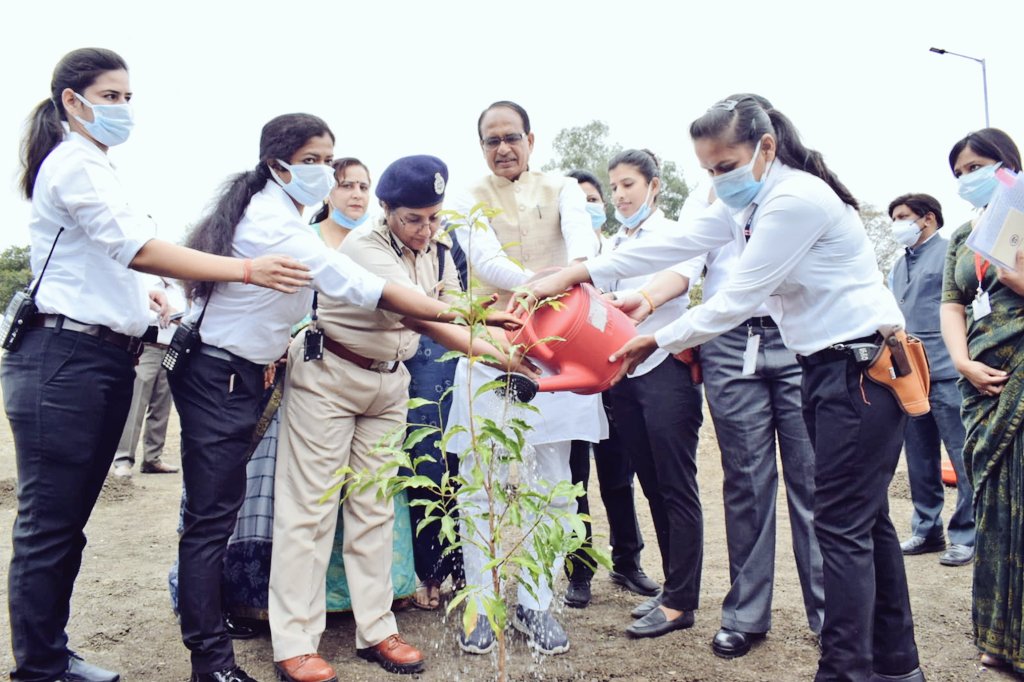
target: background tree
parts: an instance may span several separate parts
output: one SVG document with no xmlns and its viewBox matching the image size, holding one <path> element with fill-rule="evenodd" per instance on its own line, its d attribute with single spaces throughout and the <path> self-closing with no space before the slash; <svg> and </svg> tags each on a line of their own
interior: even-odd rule
<svg viewBox="0 0 1024 682">
<path fill-rule="evenodd" d="M 607 234 L 613 234 L 620 224 L 614 219 L 614 210 L 611 200 L 607 167 L 608 161 L 623 149 L 621 144 L 609 142 L 609 126 L 602 121 L 595 120 L 585 125 L 562 129 L 552 141 L 556 156 L 541 168 L 545 171 L 567 172 L 576 169 L 586 170 L 594 174 L 601 182 L 605 191 L 607 221 L 602 230 Z M 675 162 L 661 160 L 662 190 L 658 205 L 670 219 L 675 220 L 688 194 L 688 188 Z"/>
<path fill-rule="evenodd" d="M 892 237 L 890 228 L 891 222 L 888 216 L 885 212 L 870 204 L 861 203 L 860 216 L 864 224 L 869 239 L 874 249 L 878 266 L 883 275 L 887 277 L 900 253 L 902 248 Z"/>
<path fill-rule="evenodd" d="M 11 246 L 0 253 L 0 303 L 3 307 L 0 311 L 5 309 L 13 295 L 19 290 L 24 289 L 31 281 L 32 277 L 29 258 L 29 246 Z"/>
</svg>

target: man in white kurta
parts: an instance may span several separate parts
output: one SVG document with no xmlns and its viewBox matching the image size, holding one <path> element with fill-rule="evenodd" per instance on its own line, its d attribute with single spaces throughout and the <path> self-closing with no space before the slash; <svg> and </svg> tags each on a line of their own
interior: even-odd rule
<svg viewBox="0 0 1024 682">
<path fill-rule="evenodd" d="M 512 102 L 496 102 L 483 112 L 478 126 L 481 148 L 492 173 L 473 185 L 452 207 L 464 216 L 481 201 L 502 211 L 488 222 L 486 230 L 457 226 L 455 235 L 468 257 L 472 277 L 480 282 L 472 293 L 499 293 L 499 306 L 507 302 L 512 289 L 525 283 L 537 271 L 592 257 L 597 249 L 584 196 L 575 179 L 529 171 L 528 162 L 534 139 L 525 110 Z M 539 393 L 532 403 L 540 412 L 517 414 L 533 427 L 526 435 L 529 446 L 521 484 L 542 488 L 572 479 L 569 464 L 571 440 L 597 442 L 607 434 L 607 426 L 599 395 L 585 396 L 569 393 Z M 511 617 L 512 624 L 527 635 L 530 645 L 543 653 L 556 654 L 569 650 L 568 637 L 549 611 L 552 598 L 552 584 L 531 585 L 532 590 L 521 584 L 518 590 L 518 605 Z M 471 377 L 465 359 L 457 367 L 449 426 L 469 424 L 470 397 L 477 387 L 499 375 L 496 371 L 476 363 Z M 491 584 L 490 571 L 483 569 L 489 559 L 476 543 L 467 542 L 463 548 L 467 584 L 484 587 Z M 460 648 L 471 653 L 486 653 L 494 647 L 494 636 L 486 619 L 480 616 L 475 629 L 460 637 Z M 464 455 L 461 470 L 465 475 L 472 470 L 473 460 L 468 433 L 456 433 L 448 443 L 448 450 Z M 475 399 L 474 414 L 498 417 L 501 399 L 490 392 Z M 478 520 L 486 510 L 484 493 L 469 498 Z M 554 505 L 575 512 L 575 499 L 555 499 Z M 477 521 L 477 542 L 485 542 L 486 521 Z M 564 557 L 559 557 L 550 574 L 557 575 Z"/>
</svg>

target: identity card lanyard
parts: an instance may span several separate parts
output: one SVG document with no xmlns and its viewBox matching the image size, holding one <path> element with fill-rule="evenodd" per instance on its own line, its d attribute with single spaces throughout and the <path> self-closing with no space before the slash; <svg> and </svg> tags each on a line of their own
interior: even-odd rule
<svg viewBox="0 0 1024 682">
<path fill-rule="evenodd" d="M 989 260 L 983 260 L 979 254 L 974 255 L 975 268 L 978 281 L 978 288 L 973 306 L 974 319 L 977 320 L 984 318 L 991 313 L 991 308 L 988 291 L 984 287 L 982 282 L 985 274 L 990 265 Z"/>
<path fill-rule="evenodd" d="M 746 347 L 743 356 L 743 363 L 741 375 L 746 376 L 755 374 L 761 336 L 753 332 L 752 326 L 748 324 L 748 334 Z M 752 224 L 758 205 L 755 203 L 743 229 L 743 235 L 746 242 L 749 242 L 752 232 Z"/>
</svg>

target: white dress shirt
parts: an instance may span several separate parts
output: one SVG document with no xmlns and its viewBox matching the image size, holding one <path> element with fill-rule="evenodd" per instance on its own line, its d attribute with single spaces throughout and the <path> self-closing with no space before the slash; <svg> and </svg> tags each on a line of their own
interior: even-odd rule
<svg viewBox="0 0 1024 682">
<path fill-rule="evenodd" d="M 369 309 L 377 307 L 385 283 L 384 279 L 370 273 L 343 254 L 326 246 L 309 226 L 303 222 L 298 208 L 279 185 L 270 181 L 253 197 L 236 229 L 231 254 L 239 258 L 255 258 L 270 254 L 291 256 L 310 268 L 312 287 L 329 297 Z M 264 288 L 233 282 L 217 284 L 212 292 L 200 332 L 203 342 L 231 352 L 257 364 L 266 364 L 279 359 L 288 347 L 291 327 L 311 311 L 312 289 L 304 289 L 294 294 L 287 294 Z M 189 320 L 197 319 L 205 303 L 199 299 L 190 309 Z"/>
<path fill-rule="evenodd" d="M 903 316 L 884 283 L 860 217 L 853 208 L 843 203 L 827 184 L 811 174 L 785 166 L 776 159 L 752 205 L 735 212 L 719 200 L 688 225 L 682 235 L 665 233 L 654 238 L 636 241 L 586 264 L 595 284 L 662 270 L 684 260 L 732 243 L 741 253 L 727 280 L 710 300 L 654 334 L 659 346 L 674 353 L 698 345 L 734 328 L 766 302 L 787 347 L 805 356 L 834 344 L 873 334 L 883 324 L 903 324 Z M 750 242 L 744 241 L 743 228 L 752 215 Z"/>
<path fill-rule="evenodd" d="M 150 314 L 148 297 L 140 276 L 128 267 L 147 240 L 148 220 L 130 209 L 121 183 L 105 152 L 81 135 L 70 131 L 58 146 L 54 148 L 42 163 L 34 185 L 30 226 L 32 272 L 37 279 L 60 227 L 65 228 L 58 241 L 36 297 L 39 312 L 65 315 L 82 323 L 104 325 L 117 332 L 140 337 L 149 326 Z"/>
<path fill-rule="evenodd" d="M 480 219 L 487 229 L 472 229 L 464 223 L 457 224 L 454 233 L 468 260 L 473 263 L 476 276 L 495 287 L 509 291 L 523 285 L 534 275 L 533 271 L 509 258 L 496 235 L 485 218 Z M 561 233 L 566 246 L 568 261 L 593 257 L 599 251 L 599 243 L 595 238 L 590 216 L 586 209 L 586 197 L 576 180 L 572 178 L 567 178 L 559 194 L 559 205 Z M 458 194 L 452 201 L 452 208 L 457 212 L 468 217 L 471 209 L 477 202 L 470 192 L 466 191 Z"/>
<path fill-rule="evenodd" d="M 654 235 L 670 232 L 680 233 L 682 229 L 679 224 L 667 218 L 659 208 L 641 224 L 631 236 L 622 225 L 611 239 L 611 250 L 615 250 L 630 242 L 642 239 L 649 239 Z M 642 335 L 651 334 L 680 318 L 688 310 L 690 299 L 687 292 L 662 304 L 637 327 L 637 333 Z M 703 265 L 704 257 L 696 257 L 667 268 L 693 282 L 699 276 Z M 645 275 L 623 279 L 612 283 L 610 291 L 621 292 L 643 289 L 650 280 L 650 276 Z M 659 348 L 629 376 L 636 377 L 646 374 L 662 363 L 669 355 L 669 351 Z"/>
</svg>

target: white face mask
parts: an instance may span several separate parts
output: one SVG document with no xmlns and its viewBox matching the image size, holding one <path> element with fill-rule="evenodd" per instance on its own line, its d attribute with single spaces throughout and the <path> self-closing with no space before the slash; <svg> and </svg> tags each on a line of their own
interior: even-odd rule
<svg viewBox="0 0 1024 682">
<path fill-rule="evenodd" d="M 121 144 L 127 140 L 134 124 L 133 111 L 129 103 L 117 104 L 93 104 L 75 91 L 74 96 L 93 112 L 93 121 L 87 121 L 77 116 L 73 116 L 85 129 L 92 138 L 98 142 L 109 147 Z"/>
<path fill-rule="evenodd" d="M 277 162 L 291 174 L 291 180 L 285 184 L 271 167 L 271 175 L 290 197 L 303 206 L 314 206 L 326 200 L 335 185 L 334 169 L 330 165 L 318 164 L 298 164 L 292 165 L 278 159 Z"/>
<path fill-rule="evenodd" d="M 917 242 L 921 235 L 922 229 L 918 224 L 919 219 L 915 220 L 904 219 L 892 221 L 891 229 L 893 238 L 897 243 L 909 248 L 913 246 Z"/>
</svg>

